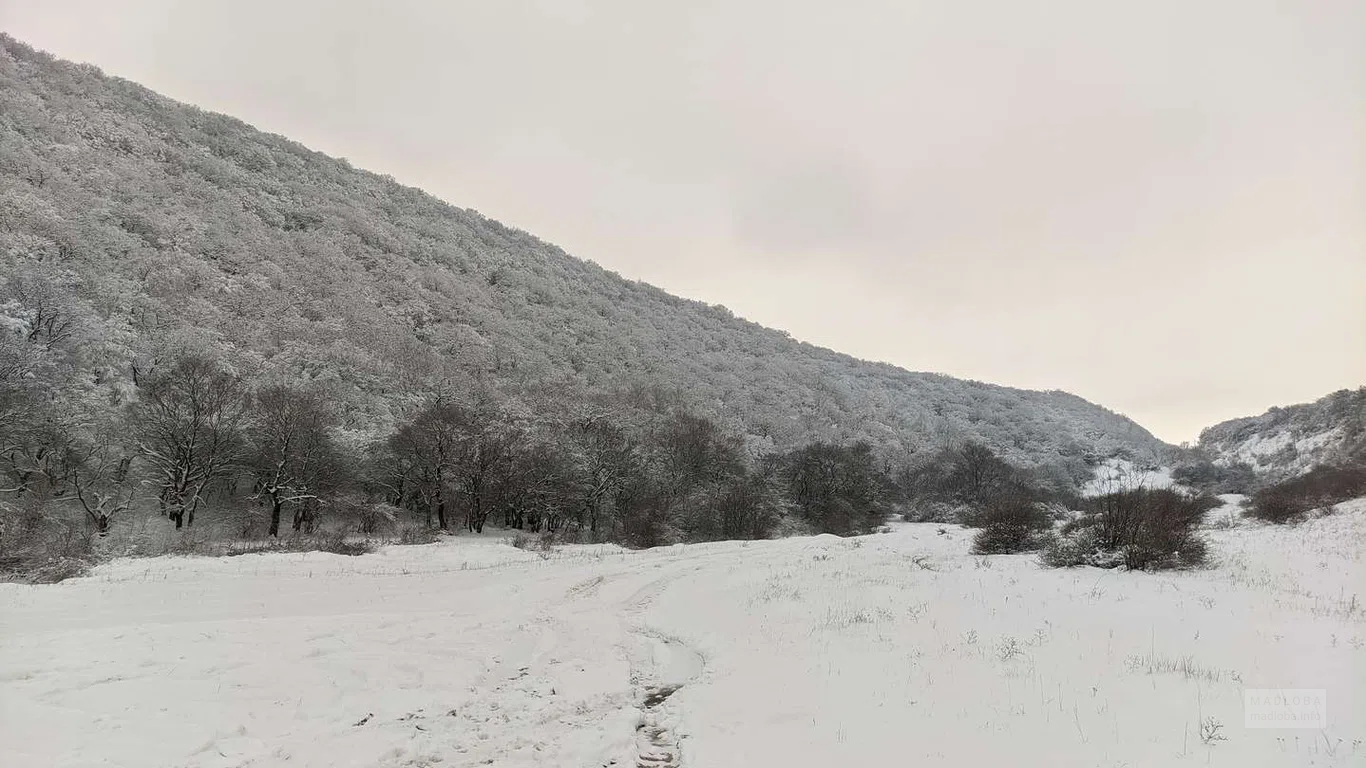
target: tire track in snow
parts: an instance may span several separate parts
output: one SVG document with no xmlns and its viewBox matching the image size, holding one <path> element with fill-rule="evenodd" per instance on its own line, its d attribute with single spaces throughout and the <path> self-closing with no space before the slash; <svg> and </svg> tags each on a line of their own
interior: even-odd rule
<svg viewBox="0 0 1366 768">
<path fill-rule="evenodd" d="M 469 684 L 468 697 L 453 707 L 441 706 L 385 718 L 385 727 L 410 729 L 410 740 L 401 754 L 382 764 L 386 767 L 427 765 L 438 759 L 451 765 L 482 765 L 494 760 L 520 765 L 530 762 L 648 768 L 681 768 L 684 762 L 678 729 L 682 713 L 674 695 L 701 675 L 706 665 L 702 655 L 680 640 L 650 628 L 641 616 L 679 579 L 704 569 L 701 565 L 673 560 L 618 563 L 579 570 L 567 588 L 559 575 L 547 572 L 539 588 L 527 588 L 526 597 L 535 597 L 500 622 L 509 630 L 485 660 L 485 668 Z M 613 654 L 620 665 L 614 675 L 604 668 Z"/>
<path fill-rule="evenodd" d="M 636 693 L 641 714 L 637 725 L 633 757 L 636 768 L 679 768 L 684 764 L 678 729 L 681 714 L 671 697 L 685 686 L 701 677 L 707 665 L 702 653 L 678 638 L 663 634 L 646 626 L 639 617 L 675 581 L 687 573 L 701 570 L 696 567 L 684 571 L 676 571 L 651 581 L 626 600 L 625 607 L 627 630 L 633 641 L 631 652 L 631 682 Z"/>
</svg>

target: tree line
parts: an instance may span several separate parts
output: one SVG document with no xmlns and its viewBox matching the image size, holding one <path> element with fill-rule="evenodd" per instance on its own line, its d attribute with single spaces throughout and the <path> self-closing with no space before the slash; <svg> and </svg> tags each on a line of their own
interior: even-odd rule
<svg viewBox="0 0 1366 768">
<path fill-rule="evenodd" d="M 179 351 L 133 367 L 125 402 L 84 410 L 44 376 L 64 373 L 50 358 L 62 340 L 46 330 L 35 336 L 8 334 L 0 345 L 0 472 L 6 480 L 0 498 L 0 549 L 10 559 L 42 550 L 41 542 L 80 519 L 97 536 L 128 517 L 156 515 L 176 530 L 203 524 L 205 516 L 239 524 L 241 537 L 313 532 L 324 519 L 365 532 L 403 519 L 436 530 L 482 532 L 491 519 L 500 527 L 576 540 L 609 541 L 637 547 L 703 540 L 761 538 L 800 532 L 852 535 L 875 531 L 893 511 L 917 507 L 932 519 L 967 518 L 991 498 L 1018 491 L 1040 496 L 1038 477 L 1011 466 L 977 443 L 943 449 L 912 469 L 891 469 L 866 443 L 813 443 L 784 453 L 748 450 L 742 435 L 689 408 L 681 397 L 662 390 L 635 390 L 607 396 L 534 390 L 512 395 L 492 388 L 441 388 L 412 397 L 409 411 L 386 433 L 353 439 L 324 389 L 304 381 L 252 380 L 207 351 Z"/>
<path fill-rule="evenodd" d="M 438 375 L 392 382 L 390 391 L 357 419 L 345 390 L 345 367 L 272 365 L 268 354 L 246 354 L 221 337 L 197 336 L 153 318 L 145 335 L 121 332 L 117 312 L 94 305 L 98 297 L 77 290 L 58 267 L 41 266 L 16 273 L 0 289 L 0 570 L 18 571 L 109 533 L 122 522 L 163 520 L 169 530 L 210 530 L 216 538 L 267 539 L 327 531 L 371 534 L 412 526 L 431 531 L 463 529 L 478 534 L 489 524 L 568 541 L 617 542 L 634 548 L 704 540 L 761 538 L 798 533 L 862 534 L 876 529 L 898 511 L 909 519 L 958 522 L 987 529 L 980 551 L 1012 551 L 1039 544 L 1050 504 L 1076 510 L 1075 474 L 1063 467 L 1015 467 L 981 442 L 948 440 L 894 455 L 865 443 L 816 441 L 786 451 L 698 408 L 696 402 L 662 385 L 593 392 L 568 383 L 471 375 L 435 365 Z"/>
<path fill-rule="evenodd" d="M 91 390 L 123 402 L 73 402 L 71 389 L 81 383 L 53 380 L 73 373 L 61 361 L 65 338 L 57 326 L 33 321 L 34 332 L 6 334 L 0 344 L 0 551 L 10 562 L 43 555 L 46 541 L 69 531 L 78 517 L 87 533 L 101 535 L 131 516 L 160 516 L 174 530 L 203 526 L 206 516 L 245 537 L 314 532 L 324 520 L 364 531 L 403 519 L 436 530 L 482 532 L 491 519 L 504 528 L 641 547 L 687 541 L 767 537 L 790 531 L 865 534 L 886 520 L 893 485 L 866 444 L 813 444 L 791 452 L 762 455 L 746 450 L 742 436 L 687 408 L 682 399 L 662 392 L 626 392 L 608 396 L 546 391 L 512 394 L 488 387 L 443 387 L 409 396 L 406 412 L 387 432 L 357 438 L 343 429 L 343 417 L 324 389 L 307 381 L 252 380 L 206 350 L 175 352 L 132 367 L 129 387 L 119 392 Z"/>
<path fill-rule="evenodd" d="M 335 397 L 339 372 L 328 367 L 272 367 L 264 356 L 240 354 L 229 342 L 168 331 L 127 343 L 90 299 L 64 284 L 60 270 L 37 269 L 13 275 L 0 295 L 0 571 L 23 571 L 63 553 L 80 555 L 123 522 L 162 520 L 168 530 L 210 531 L 213 537 L 264 540 L 298 535 L 458 530 L 481 534 L 489 524 L 564 541 L 614 542 L 633 547 L 807 533 L 860 534 L 876 530 L 895 512 L 911 520 L 957 522 L 983 529 L 976 550 L 993 554 L 1047 548 L 1060 511 L 1089 508 L 1076 495 L 1076 475 L 1062 466 L 1020 468 L 977 441 L 946 441 L 894 456 L 863 442 L 814 442 L 784 451 L 704 412 L 685 396 L 664 386 L 633 386 L 614 391 L 588 391 L 567 383 L 461 375 L 453 368 L 418 381 L 393 382 L 393 391 L 359 420 L 348 409 L 353 400 Z M 1160 494 L 1139 494 L 1071 524 L 1081 537 L 1059 561 L 1104 562 L 1118 546 L 1135 566 L 1169 560 L 1173 545 L 1196 552 L 1191 536 L 1168 536 L 1166 522 L 1135 527 L 1133 519 L 1174 520 L 1176 529 L 1189 533 L 1199 515 Z M 1108 533 L 1093 543 L 1091 529 Z"/>
</svg>

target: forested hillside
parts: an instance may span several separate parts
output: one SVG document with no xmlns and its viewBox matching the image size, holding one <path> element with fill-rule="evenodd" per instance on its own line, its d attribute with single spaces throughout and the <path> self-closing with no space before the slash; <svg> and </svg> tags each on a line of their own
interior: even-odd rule
<svg viewBox="0 0 1366 768">
<path fill-rule="evenodd" d="M 1265 480 L 1273 482 L 1296 476 L 1318 465 L 1366 462 L 1366 386 L 1355 390 L 1340 390 L 1311 403 L 1272 408 L 1262 415 L 1233 419 L 1202 430 L 1198 447 L 1219 464 L 1230 466 L 1240 464 L 1248 465 Z"/>
<path fill-rule="evenodd" d="M 175 103 L 91 68 L 53 60 L 6 37 L 0 59 L 0 151 L 5 272 L 41 271 L 83 300 L 100 324 L 112 373 L 126 374 L 132 358 L 159 340 L 188 333 L 245 367 L 334 379 L 356 429 L 384 430 L 394 423 L 394 398 L 444 378 L 568 384 L 593 388 L 661 386 L 684 390 L 698 407 L 784 448 L 812 440 L 865 438 L 877 445 L 911 449 L 948 438 L 981 440 L 1012 457 L 1036 463 L 1061 457 L 1154 449 L 1160 444 L 1131 421 L 1062 392 L 1026 392 L 860 362 L 735 318 L 726 309 L 678 299 L 650 286 L 623 279 L 521 232 L 223 116 Z"/>
<path fill-rule="evenodd" d="M 444 523 L 448 505 L 473 526 L 493 512 L 511 526 L 569 525 L 633 543 L 771 533 L 798 507 L 807 528 L 863 531 L 879 516 L 889 478 L 909 476 L 933 463 L 948 474 L 948 451 L 976 444 L 1059 487 L 1086 474 L 1086 461 L 1117 454 L 1153 457 L 1166 447 L 1132 421 L 1067 393 L 1024 391 L 858 361 L 606 271 L 525 233 L 234 120 L 177 103 L 85 65 L 68 64 L 0 35 L 0 443 L 8 510 L 25 509 L 30 529 L 59 502 L 104 529 L 121 514 L 153 508 L 180 527 L 210 506 L 267 509 L 272 533 L 283 515 L 306 529 L 320 508 L 381 503 Z"/>
</svg>

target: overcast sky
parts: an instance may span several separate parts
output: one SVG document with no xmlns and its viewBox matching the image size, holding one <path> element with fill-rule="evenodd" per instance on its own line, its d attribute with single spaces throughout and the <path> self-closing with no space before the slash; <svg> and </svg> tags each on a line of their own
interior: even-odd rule
<svg viewBox="0 0 1366 768">
<path fill-rule="evenodd" d="M 1171 442 L 1191 439 L 1208 424 L 1366 383 L 1366 4 L 1358 0 L 1052 0 L 857 0 L 519 1 L 0 0 L 0 29 L 63 58 L 85 61 L 181 100 L 232 115 L 521 228 L 619 272 L 856 356 L 1015 386 L 1065 389 L 1127 414 Z"/>
</svg>

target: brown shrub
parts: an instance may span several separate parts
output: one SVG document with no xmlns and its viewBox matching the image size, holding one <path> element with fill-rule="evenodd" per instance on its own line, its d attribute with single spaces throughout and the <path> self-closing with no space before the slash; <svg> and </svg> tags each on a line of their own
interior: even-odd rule
<svg viewBox="0 0 1366 768">
<path fill-rule="evenodd" d="M 1281 524 L 1301 520 L 1314 510 L 1326 508 L 1343 501 L 1366 495 L 1366 465 L 1346 465 L 1338 466 L 1322 465 L 1304 474 L 1261 490 L 1254 494 L 1248 507 L 1248 514 L 1263 521 Z"/>
<path fill-rule="evenodd" d="M 1045 535 L 1051 528 L 1052 520 L 1045 507 L 1024 497 L 997 500 L 989 504 L 979 517 L 980 530 L 974 539 L 972 549 L 973 554 L 1008 554 L 1036 550 L 1044 543 Z"/>
<path fill-rule="evenodd" d="M 1210 505 L 1205 498 L 1187 496 L 1168 489 L 1134 489 L 1085 500 L 1085 515 L 1063 526 L 1059 536 L 1047 545 L 1040 561 L 1046 565 L 1059 566 L 1083 565 L 1112 566 L 1122 565 L 1133 570 L 1153 570 L 1198 567 L 1207 563 L 1208 546 L 1196 531 Z"/>
</svg>

